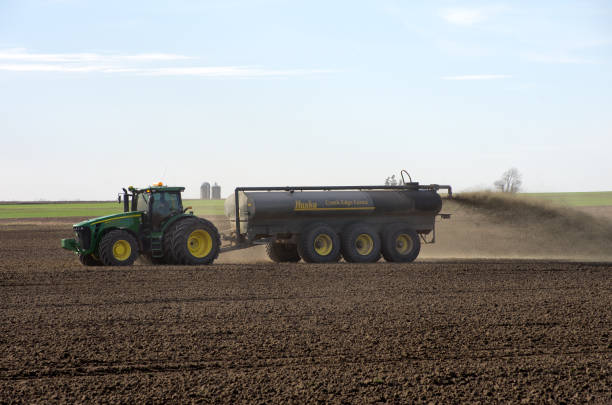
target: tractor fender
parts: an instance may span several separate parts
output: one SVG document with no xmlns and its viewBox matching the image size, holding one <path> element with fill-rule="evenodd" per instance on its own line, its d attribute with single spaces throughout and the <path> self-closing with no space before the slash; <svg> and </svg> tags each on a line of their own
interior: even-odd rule
<svg viewBox="0 0 612 405">
<path fill-rule="evenodd" d="M 165 233 L 168 228 L 179 221 L 188 218 L 194 218 L 196 217 L 192 214 L 184 214 L 184 213 L 172 217 L 165 222 L 162 227 L 161 230 L 162 233 Z"/>
</svg>

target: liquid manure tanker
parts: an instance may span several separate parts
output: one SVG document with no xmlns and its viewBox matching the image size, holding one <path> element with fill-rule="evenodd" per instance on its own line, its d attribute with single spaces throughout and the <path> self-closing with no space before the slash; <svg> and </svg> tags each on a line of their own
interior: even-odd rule
<svg viewBox="0 0 612 405">
<path fill-rule="evenodd" d="M 382 255 L 388 262 L 411 262 L 417 258 L 422 243 L 435 243 L 435 221 L 443 204 L 437 190 L 446 189 L 450 199 L 452 191 L 449 185 L 422 185 L 416 182 L 404 182 L 402 176 L 402 184 L 395 186 L 305 186 L 283 187 L 238 187 L 225 203 L 225 211 L 232 227 L 229 234 L 221 235 L 212 223 L 187 212 L 191 207 L 183 209 L 181 197 L 184 187 L 167 187 L 160 183 L 144 189 L 129 188 L 123 192 L 124 213 L 89 220 L 73 225 L 77 239 L 62 239 L 62 248 L 74 251 L 84 265 L 131 265 L 140 254 L 153 263 L 195 265 L 213 263 L 219 253 L 265 244 L 269 258 L 276 262 L 296 262 L 325 263 L 336 262 L 342 257 L 349 262 L 365 263 L 378 261 Z M 221 239 L 229 243 L 221 247 Z M 449 218 L 447 214 L 440 214 L 442 218 Z"/>
</svg>

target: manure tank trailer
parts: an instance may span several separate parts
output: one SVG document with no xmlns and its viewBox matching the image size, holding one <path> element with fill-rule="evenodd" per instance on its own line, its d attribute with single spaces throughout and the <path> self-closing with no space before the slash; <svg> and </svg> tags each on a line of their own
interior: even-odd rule
<svg viewBox="0 0 612 405">
<path fill-rule="evenodd" d="M 265 244 L 270 259 L 276 262 L 296 262 L 325 263 L 336 262 L 342 257 L 349 262 L 365 263 L 378 261 L 382 255 L 387 262 L 411 262 L 417 258 L 422 243 L 435 243 L 435 217 L 449 218 L 448 214 L 440 214 L 442 203 L 438 190 L 448 189 L 448 196 L 452 197 L 451 187 L 447 185 L 422 185 L 416 182 L 403 182 L 399 186 L 298 186 L 276 187 L 238 187 L 225 203 L 225 212 L 231 224 L 230 234 L 220 235 L 216 227 L 209 221 L 195 216 L 182 206 L 181 193 L 184 187 L 167 187 L 161 183 L 142 189 L 130 188 L 123 193 L 124 213 L 84 221 L 74 225 L 76 239 L 62 239 L 62 248 L 74 251 L 84 265 L 131 265 L 140 254 L 153 263 L 195 265 L 213 263 L 219 253 Z"/>
</svg>

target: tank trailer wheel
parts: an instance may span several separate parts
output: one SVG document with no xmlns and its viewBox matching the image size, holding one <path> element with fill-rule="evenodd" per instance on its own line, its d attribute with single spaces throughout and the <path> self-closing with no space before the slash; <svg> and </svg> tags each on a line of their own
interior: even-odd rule
<svg viewBox="0 0 612 405">
<path fill-rule="evenodd" d="M 200 218 L 190 218 L 179 221 L 171 236 L 172 238 L 172 254 L 177 264 L 190 265 L 204 265 L 211 264 L 218 256 L 221 243 L 218 231 L 214 225 L 208 221 Z"/>
<path fill-rule="evenodd" d="M 342 255 L 347 262 L 366 263 L 377 262 L 380 258 L 381 252 L 381 240 L 379 235 L 370 227 L 364 224 L 356 224 L 348 227 L 342 234 L 341 245 Z"/>
<path fill-rule="evenodd" d="M 340 257 L 340 238 L 332 228 L 325 224 L 316 224 L 307 228 L 301 233 L 298 244 L 298 249 L 299 255 L 305 262 L 314 263 L 324 263 L 337 262 Z"/>
<path fill-rule="evenodd" d="M 78 256 L 81 263 L 82 264 L 86 266 L 100 266 L 102 265 L 101 261 L 96 258 L 91 254 L 83 254 Z"/>
<path fill-rule="evenodd" d="M 382 248 L 382 254 L 386 261 L 391 262 L 411 262 L 415 260 L 419 254 L 421 245 L 420 240 L 416 232 L 412 229 L 404 225 L 397 226 L 392 226 L 386 229 L 383 235 Z"/>
<path fill-rule="evenodd" d="M 297 245 L 293 244 L 274 243 L 270 243 L 266 245 L 266 251 L 269 257 L 272 261 L 277 263 L 288 262 L 292 262 L 294 263 L 300 261 L 300 256 L 298 252 Z"/>
<path fill-rule="evenodd" d="M 139 255 L 138 244 L 134 236 L 128 232 L 123 230 L 112 230 L 104 235 L 99 243 L 98 254 L 102 263 L 106 266 L 131 266 Z"/>
</svg>

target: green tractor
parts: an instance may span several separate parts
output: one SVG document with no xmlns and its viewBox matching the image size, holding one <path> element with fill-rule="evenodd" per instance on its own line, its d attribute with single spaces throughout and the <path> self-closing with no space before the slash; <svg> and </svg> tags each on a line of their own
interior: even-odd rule
<svg viewBox="0 0 612 405">
<path fill-rule="evenodd" d="M 131 186 L 119 196 L 119 201 L 123 200 L 125 212 L 88 220 L 75 224 L 73 228 L 76 234 L 77 239 L 63 239 L 61 245 L 65 249 L 73 251 L 77 254 L 84 265 L 129 266 L 142 254 L 149 262 L 158 264 L 201 265 L 211 264 L 218 256 L 221 244 L 218 230 L 212 223 L 187 212 L 191 207 L 183 208 L 181 195 L 185 187 L 169 187 L 159 183 L 148 188 L 138 189 Z"/>
</svg>

